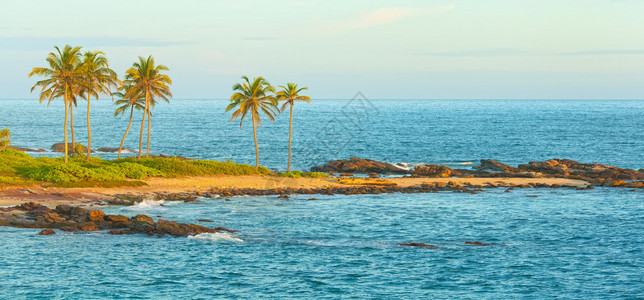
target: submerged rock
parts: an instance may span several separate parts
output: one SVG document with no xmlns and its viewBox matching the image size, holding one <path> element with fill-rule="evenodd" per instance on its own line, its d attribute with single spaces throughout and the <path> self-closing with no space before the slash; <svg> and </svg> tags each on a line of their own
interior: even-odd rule
<svg viewBox="0 0 644 300">
<path fill-rule="evenodd" d="M 401 246 L 416 247 L 417 247 L 429 249 L 437 249 L 441 247 L 437 246 L 423 243 L 400 243 L 397 245 Z"/>
<path fill-rule="evenodd" d="M 45 229 L 41 231 L 38 235 L 54 235 L 57 233 L 54 230 L 50 229 Z"/>
<path fill-rule="evenodd" d="M 56 143 L 52 145 L 50 149 L 54 152 L 65 152 L 65 143 Z M 87 147 L 79 143 L 75 143 L 75 145 L 82 147 L 82 152 L 85 153 L 87 152 Z M 74 150 L 72 146 L 72 143 L 68 143 L 68 152 L 73 154 Z M 89 151 L 92 153 L 94 153 L 94 151 Z"/>
</svg>

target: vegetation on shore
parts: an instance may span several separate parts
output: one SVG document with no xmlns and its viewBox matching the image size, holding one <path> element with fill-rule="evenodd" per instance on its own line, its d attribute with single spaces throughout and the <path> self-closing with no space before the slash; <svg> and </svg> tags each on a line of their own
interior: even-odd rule
<svg viewBox="0 0 644 300">
<path fill-rule="evenodd" d="M 54 158 L 46 157 L 35 158 L 22 152 L 11 149 L 0 150 L 0 186 L 26 185 L 49 182 L 56 186 L 69 187 L 89 187 L 140 186 L 146 184 L 138 180 L 150 177 L 170 177 L 216 175 L 267 175 L 273 173 L 265 167 L 256 168 L 246 164 L 238 164 L 231 161 L 191 160 L 169 157 L 142 158 L 140 161 L 134 158 L 128 158 L 112 160 L 105 160 L 94 156 L 88 161 L 83 158 L 70 158 L 66 164 L 63 157 Z"/>
</svg>

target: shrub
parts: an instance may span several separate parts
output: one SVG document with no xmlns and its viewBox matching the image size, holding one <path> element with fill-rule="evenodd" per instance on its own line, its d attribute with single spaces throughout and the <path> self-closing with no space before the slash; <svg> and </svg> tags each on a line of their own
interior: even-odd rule
<svg viewBox="0 0 644 300">
<path fill-rule="evenodd" d="M 10 139 L 9 141 L 10 133 L 7 127 L 4 129 L 0 130 L 0 150 L 2 150 L 7 146 L 10 144 Z"/>
<path fill-rule="evenodd" d="M 308 178 L 324 178 L 329 177 L 329 174 L 320 172 L 309 172 L 304 174 L 304 176 Z"/>
<path fill-rule="evenodd" d="M 123 174 L 126 178 L 135 179 L 143 179 L 149 177 L 160 176 L 164 176 L 165 174 L 158 170 L 139 164 L 128 162 L 118 163 L 113 165 L 112 168 L 117 171 Z"/>
<path fill-rule="evenodd" d="M 284 177 L 295 178 L 299 178 L 303 176 L 304 175 L 303 172 L 296 170 L 293 171 L 280 173 L 276 175 L 279 177 Z"/>
</svg>

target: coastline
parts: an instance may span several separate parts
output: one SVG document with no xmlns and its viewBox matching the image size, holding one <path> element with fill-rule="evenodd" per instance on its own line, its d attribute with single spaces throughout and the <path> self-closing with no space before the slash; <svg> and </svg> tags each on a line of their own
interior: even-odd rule
<svg viewBox="0 0 644 300">
<path fill-rule="evenodd" d="M 136 187 L 118 187 L 106 188 L 102 187 L 80 188 L 45 187 L 45 185 L 36 185 L 21 187 L 11 187 L 0 190 L 0 206 L 8 206 L 19 205 L 25 202 L 35 202 L 52 208 L 58 205 L 63 204 L 78 206 L 90 206 L 99 205 L 120 195 L 130 195 L 134 197 L 154 197 L 158 195 L 181 194 L 188 197 L 193 196 L 210 196 L 222 190 L 231 192 L 231 196 L 246 192 L 257 194 L 309 194 L 316 191 L 340 190 L 349 193 L 370 193 L 375 190 L 364 190 L 365 187 L 389 187 L 389 189 L 376 189 L 375 192 L 395 192 L 399 189 L 419 188 L 430 185 L 429 189 L 417 192 L 431 192 L 438 187 L 450 187 L 454 189 L 508 187 L 560 187 L 583 188 L 590 186 L 588 181 L 563 178 L 516 178 L 494 177 L 458 178 L 400 178 L 373 179 L 363 178 L 358 179 L 318 178 L 294 178 L 252 175 L 237 176 L 233 175 L 217 175 L 215 176 L 194 176 L 175 178 L 160 178 L 154 177 L 143 180 L 148 186 Z"/>
</svg>

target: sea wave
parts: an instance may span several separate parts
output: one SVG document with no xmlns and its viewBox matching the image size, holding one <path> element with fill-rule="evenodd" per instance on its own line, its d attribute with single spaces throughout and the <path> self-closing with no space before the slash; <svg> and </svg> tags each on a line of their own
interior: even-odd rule
<svg viewBox="0 0 644 300">
<path fill-rule="evenodd" d="M 146 199 L 142 201 L 131 206 L 128 206 L 123 208 L 124 210 L 137 211 L 149 211 L 151 210 L 162 211 L 167 209 L 163 206 L 169 205 L 163 200 L 158 200 Z"/>
<path fill-rule="evenodd" d="M 240 242 L 244 242 L 242 239 L 238 238 L 227 233 L 222 232 L 218 232 L 216 233 L 203 233 L 188 237 L 189 239 L 193 239 L 211 241 L 217 241 L 215 242 L 223 241 Z"/>
</svg>

